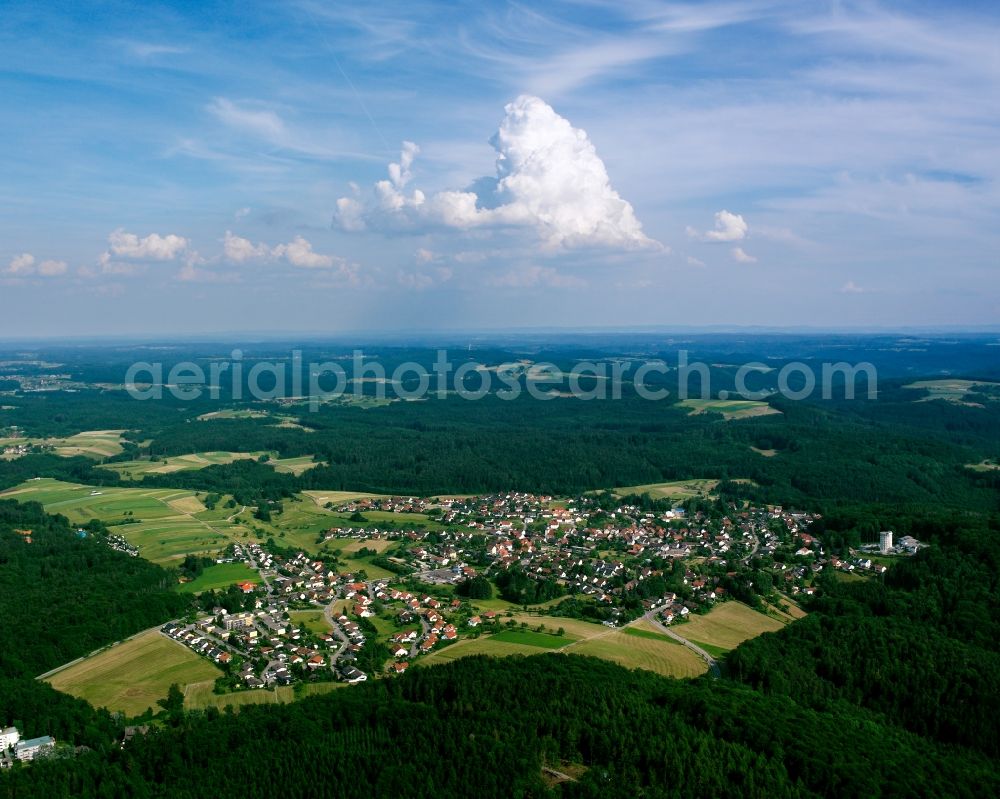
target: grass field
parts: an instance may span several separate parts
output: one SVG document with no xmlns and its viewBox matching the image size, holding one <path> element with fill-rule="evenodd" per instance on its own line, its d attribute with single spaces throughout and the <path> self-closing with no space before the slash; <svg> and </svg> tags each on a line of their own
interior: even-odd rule
<svg viewBox="0 0 1000 799">
<path fill-rule="evenodd" d="M 364 571 L 367 575 L 369 579 L 391 579 L 397 576 L 393 572 L 373 564 L 368 560 L 364 559 L 346 558 L 341 557 L 343 567 L 346 571 L 353 572 Z"/>
<path fill-rule="evenodd" d="M 779 630 L 785 625 L 780 621 L 758 612 L 739 602 L 731 601 L 722 604 L 712 609 L 708 614 L 702 615 L 691 614 L 688 621 L 678 626 L 676 631 L 681 636 L 703 647 L 712 655 L 733 649 L 744 641 L 766 632 Z M 715 653 L 710 647 L 715 647 L 719 651 Z"/>
<path fill-rule="evenodd" d="M 679 643 L 665 634 L 647 626 L 634 625 L 636 626 L 624 628 L 623 631 L 625 634 L 647 639 L 652 640 L 658 640 L 679 645 Z"/>
<path fill-rule="evenodd" d="M 687 399 L 678 403 L 680 407 L 688 409 L 690 415 L 705 413 L 719 413 L 727 420 L 776 414 L 782 413 L 764 402 L 750 400 L 694 399 Z"/>
<path fill-rule="evenodd" d="M 239 460 L 255 460 L 265 455 L 269 456 L 267 463 L 278 472 L 292 474 L 297 476 L 318 465 L 311 456 L 305 456 L 281 459 L 275 453 L 255 452 L 248 453 L 225 451 L 213 451 L 196 453 L 151 460 L 130 461 L 108 464 L 106 468 L 112 469 L 125 479 L 140 480 L 148 474 L 156 475 L 171 474 L 178 472 L 199 470 L 214 465 L 227 465 Z"/>
<path fill-rule="evenodd" d="M 629 668 L 640 668 L 678 678 L 699 676 L 708 668 L 702 659 L 685 647 L 652 628 L 644 620 L 621 630 L 574 619 L 519 613 L 515 621 L 526 621 L 533 627 L 543 623 L 547 630 L 554 631 L 563 628 L 564 635 L 560 636 L 515 628 L 475 639 L 465 639 L 417 661 L 418 664 L 434 665 L 473 655 L 501 657 L 511 655 L 532 655 L 550 651 L 591 656 L 613 661 Z"/>
<path fill-rule="evenodd" d="M 108 464 L 104 467 L 115 471 L 124 478 L 130 480 L 141 480 L 146 474 L 170 474 L 178 472 L 198 470 L 215 465 L 226 465 L 238 460 L 256 459 L 264 453 L 242 453 L 213 451 L 168 457 L 163 459 L 130 461 Z"/>
<path fill-rule="evenodd" d="M 779 592 L 777 597 L 780 597 L 780 603 L 787 606 L 788 610 L 784 612 L 794 620 L 804 618 L 807 614 L 799 605 L 798 603 L 789 596 Z"/>
<path fill-rule="evenodd" d="M 639 668 L 676 678 L 698 677 L 707 670 L 706 662 L 689 649 L 666 638 L 649 637 L 643 633 L 657 634 L 652 631 L 627 628 L 624 630 L 615 630 L 571 646 L 564 651 L 570 654 L 585 655 L 613 661 L 627 668 Z"/>
<path fill-rule="evenodd" d="M 697 479 L 614 488 L 614 492 L 620 496 L 645 494 L 655 499 L 684 499 L 707 496 L 718 485 L 718 480 L 706 479 Z"/>
<path fill-rule="evenodd" d="M 357 499 L 374 498 L 385 495 L 379 495 L 359 492 L 341 491 L 304 491 L 303 495 L 313 500 L 316 505 L 322 508 L 328 503 L 338 504 L 350 502 Z"/>
<path fill-rule="evenodd" d="M 39 502 L 50 512 L 63 514 L 73 523 L 82 524 L 94 518 L 102 521 L 138 548 L 142 557 L 161 564 L 171 564 L 189 554 L 215 554 L 234 540 L 244 540 L 255 529 L 260 531 L 260 540 L 272 536 L 284 546 L 295 547 L 314 554 L 319 550 L 318 534 L 334 526 L 346 525 L 347 517 L 329 513 L 308 496 L 298 495 L 298 501 L 287 500 L 283 503 L 284 513 L 273 515 L 272 522 L 266 524 L 253 518 L 251 508 L 229 509 L 220 502 L 212 512 L 206 508 L 198 493 L 186 490 L 109 487 L 99 488 L 47 479 L 31 480 L 0 494 L 4 498 Z M 365 569 L 371 578 L 390 577 L 392 573 L 357 558 L 350 558 L 346 568 Z M 334 541 L 327 548 L 339 548 Z"/>
<path fill-rule="evenodd" d="M 139 549 L 142 556 L 157 563 L 168 563 L 182 558 L 186 554 L 212 553 L 224 548 L 238 528 L 226 522 L 209 522 L 199 517 L 206 511 L 194 492 L 168 489 L 97 488 L 47 479 L 30 480 L 3 493 L 0 497 L 39 502 L 49 513 L 59 513 L 78 525 L 96 518 L 105 523 Z M 135 520 L 127 524 L 122 524 L 126 519 Z"/>
<path fill-rule="evenodd" d="M 503 657 L 513 655 L 533 655 L 552 650 L 548 650 L 528 644 L 522 644 L 498 641 L 489 636 L 485 636 L 475 639 L 465 639 L 438 650 L 414 662 L 418 665 L 427 666 L 445 663 L 464 657 L 475 655 L 485 655 L 493 657 Z"/>
<path fill-rule="evenodd" d="M 861 574 L 852 572 L 845 572 L 840 570 L 834 571 L 834 577 L 837 581 L 846 583 L 851 582 L 865 582 L 868 578 Z"/>
<path fill-rule="evenodd" d="M 966 402 L 966 395 L 974 390 L 975 386 L 982 386 L 994 388 L 1000 386 L 1000 383 L 993 382 L 956 379 L 920 380 L 903 387 L 910 389 L 922 389 L 928 392 L 927 396 L 920 398 L 916 401 L 926 401 L 941 399 L 960 404 L 976 404 Z"/>
<path fill-rule="evenodd" d="M 237 711 L 243 706 L 261 704 L 285 704 L 309 696 L 316 695 L 347 687 L 348 683 L 332 682 L 302 684 L 295 686 L 278 686 L 273 689 L 256 689 L 224 694 L 214 694 L 214 680 L 188 685 L 185 691 L 185 709 L 196 710 L 214 707 L 221 710 L 230 705 Z"/>
<path fill-rule="evenodd" d="M 692 638 L 687 638 L 690 642 L 703 649 L 710 655 L 716 658 L 720 658 L 726 655 L 731 650 L 720 646 L 706 642 L 696 640 Z"/>
<path fill-rule="evenodd" d="M 788 609 L 783 610 L 773 605 L 765 603 L 766 613 L 769 617 L 773 618 L 785 625 L 802 618 L 806 616 L 806 612 L 796 605 L 789 603 L 781 603 L 787 605 Z"/>
<path fill-rule="evenodd" d="M 197 417 L 198 421 L 204 421 L 224 419 L 249 419 L 266 418 L 270 416 L 269 412 L 261 410 L 247 409 L 226 409 L 203 414 Z"/>
<path fill-rule="evenodd" d="M 517 644 L 537 647 L 545 649 L 559 649 L 572 642 L 573 638 L 525 630 L 512 629 L 503 631 L 492 636 L 492 640 L 496 642 Z"/>
<path fill-rule="evenodd" d="M 190 582 L 181 584 L 179 590 L 189 593 L 199 593 L 203 591 L 215 589 L 224 589 L 237 583 L 248 582 L 258 584 L 262 581 L 258 573 L 241 562 L 233 563 L 217 564 L 207 567 L 197 578 Z"/>
<path fill-rule="evenodd" d="M 310 456 L 303 456 L 283 459 L 274 457 L 268 462 L 278 473 L 286 473 L 298 476 L 320 464 Z"/>
<path fill-rule="evenodd" d="M 222 673 L 207 660 L 154 630 L 144 633 L 129 641 L 114 646 L 59 672 L 47 680 L 56 689 L 83 699 L 95 706 L 122 712 L 130 716 L 139 715 L 150 707 L 158 711 L 157 700 L 166 697 L 170 685 L 176 683 L 183 689 L 186 685 L 208 681 L 209 686 Z"/>
<path fill-rule="evenodd" d="M 80 455 L 101 459 L 120 454 L 123 450 L 121 439 L 122 430 L 100 430 L 82 432 L 73 436 L 64 438 L 29 438 L 3 439 L 3 445 L 22 444 L 37 445 L 51 448 L 55 454 L 65 457 L 70 457 Z"/>
<path fill-rule="evenodd" d="M 340 549 L 343 554 L 347 556 L 357 552 L 362 549 L 369 549 L 381 553 L 392 546 L 394 542 L 384 539 L 359 540 L 349 539 L 344 539 L 336 541 L 335 549 Z"/>
<path fill-rule="evenodd" d="M 309 631 L 317 634 L 330 632 L 331 628 L 327 623 L 323 611 L 317 610 L 316 611 L 309 610 L 305 611 L 292 611 L 289 613 L 292 623 Z"/>
</svg>

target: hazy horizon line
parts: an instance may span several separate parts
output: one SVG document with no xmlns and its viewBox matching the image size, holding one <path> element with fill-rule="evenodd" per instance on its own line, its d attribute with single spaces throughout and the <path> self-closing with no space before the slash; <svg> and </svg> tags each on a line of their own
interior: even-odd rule
<svg viewBox="0 0 1000 799">
<path fill-rule="evenodd" d="M 519 338 L 542 335 L 554 336 L 639 335 L 723 335 L 727 334 L 772 335 L 922 335 L 927 336 L 1000 334 L 1000 325 L 939 324 L 935 325 L 847 325 L 841 326 L 817 325 L 651 325 L 525 326 L 510 328 L 357 329 L 340 331 L 272 330 L 225 330 L 221 331 L 89 334 L 85 335 L 59 334 L 48 336 L 0 336 L 0 345 L 51 344 L 112 344 L 181 343 L 280 342 L 297 341 L 320 342 L 342 342 L 349 339 L 381 341 L 407 339 L 424 342 L 433 338 L 470 338 L 470 344 L 487 339 Z"/>
</svg>

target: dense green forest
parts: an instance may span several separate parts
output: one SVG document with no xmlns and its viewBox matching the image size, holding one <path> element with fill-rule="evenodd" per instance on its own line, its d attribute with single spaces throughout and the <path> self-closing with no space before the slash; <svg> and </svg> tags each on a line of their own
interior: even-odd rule
<svg viewBox="0 0 1000 799">
<path fill-rule="evenodd" d="M 991 525 L 960 522 L 935 538 L 934 547 L 892 567 L 880 581 L 841 583 L 831 576 L 823 582 L 821 594 L 809 605 L 811 615 L 774 635 L 764 635 L 739 647 L 725 661 L 730 676 L 770 695 L 785 695 L 808 707 L 830 711 L 846 703 L 870 709 L 890 722 L 943 743 L 953 743 L 977 749 L 994 758 L 1000 756 L 1000 572 L 995 541 L 1000 532 L 995 518 Z"/>
<path fill-rule="evenodd" d="M 842 708 L 820 714 L 781 697 L 767 697 L 736 685 L 707 681 L 679 682 L 577 656 L 542 655 L 530 658 L 472 658 L 286 706 L 245 708 L 238 714 L 187 714 L 172 725 L 105 757 L 81 757 L 72 761 L 39 763 L 0 779 L 0 794 L 12 797 L 127 795 L 140 797 L 275 796 L 280 795 L 448 797 L 489 796 L 623 797 L 705 795 L 725 797 L 823 796 L 858 797 L 913 795 L 967 797 L 996 794 L 1000 779 L 990 760 L 973 751 L 943 746 L 886 724 L 866 712 Z M 543 766 L 574 773 L 578 778 L 549 789 L 543 777 Z"/>
<path fill-rule="evenodd" d="M 7 392 L 0 424 L 34 437 L 63 436 L 94 429 L 126 429 L 126 451 L 112 461 L 209 451 L 275 452 L 284 457 L 314 456 L 320 465 L 295 479 L 243 464 L 169 477 L 189 488 L 212 491 L 238 488 L 245 497 L 276 500 L 299 488 L 423 494 L 480 492 L 515 489 L 559 494 L 692 478 L 753 481 L 739 489 L 749 498 L 828 510 L 847 503 L 926 504 L 989 512 L 998 509 L 1000 471 L 971 471 L 967 465 L 1000 458 L 1000 404 L 992 394 L 971 394 L 964 402 L 920 401 L 931 396 L 927 389 L 906 388 L 922 376 L 964 375 L 988 381 L 998 378 L 993 338 L 972 336 L 914 341 L 896 336 L 691 336 L 681 340 L 655 335 L 609 334 L 606 338 L 545 336 L 451 353 L 452 362 L 511 363 L 526 358 L 568 370 L 581 361 L 605 362 L 623 358 L 634 367 L 637 356 L 676 365 L 681 347 L 708 366 L 712 395 L 736 389 L 737 363 L 766 362 L 771 370 L 750 380 L 768 388 L 781 364 L 799 361 L 818 375 L 827 361 L 872 362 L 878 367 L 877 399 L 868 399 L 859 380 L 857 399 L 847 399 L 844 380 L 832 381 L 829 400 L 817 391 L 802 402 L 774 396 L 767 402 L 781 414 L 725 421 L 716 413 L 691 414 L 676 403 L 682 387 L 678 371 L 650 375 L 645 383 L 671 392 L 667 401 L 643 400 L 626 378 L 619 399 L 583 401 L 562 397 L 543 402 L 525 394 L 509 402 L 492 393 L 475 402 L 452 396 L 366 407 L 351 403 L 279 403 L 235 398 L 250 396 L 245 379 L 238 387 L 222 381 L 219 397 L 180 401 L 166 391 L 161 400 L 137 401 L 119 387 L 134 360 L 162 360 L 165 372 L 182 360 L 201 365 L 229 357 L 232 348 L 221 344 L 154 347 L 52 347 L 37 356 L 78 382 L 73 391 Z M 434 363 L 434 349 L 378 344 L 365 348 L 367 363 L 378 363 L 389 374 L 403 362 Z M 352 375 L 352 346 L 300 344 L 304 363 L 335 360 Z M 0 484 L 10 484 L 10 473 L 64 476 L 70 467 L 38 461 L 0 466 Z M 267 360 L 285 364 L 292 346 L 276 342 L 247 348 L 246 365 Z M 7 365 L 6 371 L 28 379 L 45 371 L 40 364 Z M 88 473 L 82 463 L 74 468 L 91 483 L 106 483 L 116 476 Z M 253 411 L 257 418 L 207 416 L 225 410 Z M 365 397 L 384 390 L 392 400 L 393 388 L 364 383 Z M 683 380 L 693 397 L 701 395 L 701 377 Z M 547 387 L 566 390 L 566 380 Z M 290 374 L 283 387 L 292 394 Z"/>
<path fill-rule="evenodd" d="M 278 500 L 300 489 L 352 490 L 429 495 L 519 489 L 564 495 L 599 488 L 697 478 L 741 481 L 733 491 L 760 502 L 777 502 L 829 511 L 845 504 L 870 503 L 935 505 L 988 512 L 998 508 L 1000 471 L 973 471 L 966 466 L 1000 456 L 1000 402 L 976 409 L 943 402 L 914 402 L 910 395 L 898 400 L 833 404 L 771 400 L 782 414 L 729 421 L 711 413 L 690 415 L 682 408 L 626 395 L 620 400 L 585 402 L 565 399 L 543 403 L 526 397 L 509 403 L 490 396 L 476 403 L 454 398 L 367 408 L 332 406 L 301 417 L 303 428 L 281 427 L 274 417 L 196 421 L 196 408 L 172 408 L 165 421 L 160 403 L 128 401 L 123 418 L 96 420 L 92 409 L 110 395 L 82 392 L 69 403 L 59 400 L 59 415 L 79 415 L 72 432 L 90 429 L 96 421 L 132 427 L 126 435 L 133 443 L 119 459 L 159 457 L 205 451 L 273 451 L 284 457 L 314 456 L 320 464 L 297 477 L 275 473 L 268 465 L 244 462 L 192 472 L 146 477 L 146 483 L 228 493 L 237 490 L 246 498 Z M 44 455 L 0 464 L 0 484 L 11 485 L 30 476 L 53 476 L 95 484 L 116 483 L 118 475 L 78 459 L 70 464 Z M 13 397 L 10 402 L 35 405 L 33 415 L 56 400 Z M 41 431 L 47 423 L 31 416 Z M 765 458 L 759 451 L 777 452 Z"/>
<path fill-rule="evenodd" d="M 52 735 L 58 740 L 104 752 L 112 748 L 121 733 L 122 721 L 76 698 L 58 692 L 33 677 L 108 644 L 180 615 L 191 599 L 168 589 L 174 578 L 159 566 L 114 551 L 99 540 L 101 528 L 90 526 L 84 539 L 62 517 L 45 514 L 38 504 L 0 501 L 0 727 L 15 724 L 25 737 Z M 31 543 L 17 530 L 31 532 Z"/>
<path fill-rule="evenodd" d="M 81 539 L 62 517 L 48 515 L 35 503 L 20 504 L 8 499 L 0 502 L 0 671 L 6 676 L 34 676 L 94 650 L 179 615 L 191 600 L 169 589 L 177 580 L 159 566 L 116 552 L 90 534 Z M 31 530 L 31 544 L 14 530 Z"/>
<path fill-rule="evenodd" d="M 124 428 L 129 442 L 119 460 L 221 450 L 315 456 L 321 464 L 296 478 L 255 460 L 148 478 L 144 484 L 240 495 L 245 504 L 279 500 L 308 487 L 427 494 L 519 489 L 559 494 L 688 478 L 718 478 L 721 496 L 792 505 L 824 514 L 812 529 L 828 552 L 839 552 L 888 528 L 932 545 L 875 580 L 844 583 L 824 574 L 806 619 L 745 643 L 722 659 L 723 678 L 675 681 L 568 654 L 497 660 L 471 658 L 279 707 L 164 714 L 151 735 L 117 747 L 121 721 L 33 680 L 37 673 L 181 613 L 187 600 L 167 589 L 172 578 L 159 567 L 113 552 L 92 535 L 79 539 L 62 518 L 46 516 L 38 506 L 0 502 L 0 725 L 17 722 L 26 734 L 48 734 L 98 751 L 0 773 L 0 797 L 194 797 L 226 795 L 423 796 L 975 796 L 1000 794 L 1000 549 L 1000 470 L 971 470 L 967 465 L 1000 458 L 1000 404 L 983 395 L 977 403 L 917 402 L 927 394 L 907 387 L 917 367 L 932 375 L 949 357 L 973 376 L 997 377 L 982 356 L 940 346 L 889 357 L 879 401 L 770 401 L 782 414 L 729 421 L 625 394 L 619 402 L 430 400 L 371 407 L 327 405 L 314 414 L 270 404 L 135 402 L 116 389 L 7 394 L 4 421 L 35 437 Z M 97 485 L 129 484 L 93 459 L 42 454 L 0 462 L 0 488 L 42 475 Z M 74 377 L 116 384 L 131 352 L 123 350 L 106 364 L 77 357 Z M 512 570 L 497 586 L 503 595 L 534 600 L 550 588 Z M 737 343 L 710 343 L 709 363 L 766 357 Z M 259 418 L 197 419 L 223 406 L 267 412 Z M 857 360 L 875 349 L 849 342 L 831 342 L 839 357 Z M 539 349 L 532 357 L 572 362 L 568 352 Z M 806 358 L 809 345 L 785 345 L 785 356 Z M 280 426 L 278 414 L 294 414 L 300 426 Z M 548 768 L 571 774 L 558 786 Z M 13 529 L 33 530 L 30 546 Z M 722 388 L 733 370 L 719 369 Z"/>
</svg>

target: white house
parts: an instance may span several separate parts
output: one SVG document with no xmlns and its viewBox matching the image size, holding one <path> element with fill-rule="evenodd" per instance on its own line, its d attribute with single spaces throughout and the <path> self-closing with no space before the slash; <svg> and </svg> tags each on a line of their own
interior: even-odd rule
<svg viewBox="0 0 1000 799">
<path fill-rule="evenodd" d="M 30 761 L 40 754 L 52 749 L 55 744 L 55 740 L 49 736 L 43 736 L 33 739 L 23 740 L 16 744 L 15 749 L 15 757 L 19 760 L 26 761 Z"/>
<path fill-rule="evenodd" d="M 16 727 L 10 727 L 5 729 L 0 730 L 0 752 L 3 752 L 10 748 L 14 747 L 20 740 L 20 734 Z"/>
</svg>

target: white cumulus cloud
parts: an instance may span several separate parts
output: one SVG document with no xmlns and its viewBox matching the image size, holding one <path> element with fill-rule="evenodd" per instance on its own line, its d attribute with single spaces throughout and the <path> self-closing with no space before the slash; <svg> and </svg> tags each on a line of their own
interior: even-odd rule
<svg viewBox="0 0 1000 799">
<path fill-rule="evenodd" d="M 230 231 L 226 231 L 223 241 L 223 249 L 226 260 L 236 263 L 241 263 L 251 260 L 266 258 L 270 256 L 272 250 L 262 243 L 254 244 L 249 240 L 234 234 Z"/>
<path fill-rule="evenodd" d="M 223 242 L 224 258 L 230 262 L 239 263 L 256 260 L 283 260 L 293 266 L 310 269 L 323 269 L 344 263 L 344 259 L 314 251 L 311 242 L 301 236 L 296 236 L 291 242 L 271 247 L 262 241 L 256 244 L 227 230 Z"/>
<path fill-rule="evenodd" d="M 291 265 L 302 268 L 312 269 L 332 267 L 337 259 L 332 256 L 318 253 L 313 250 L 310 242 L 301 236 L 296 236 L 289 244 L 280 244 L 272 250 L 275 258 L 283 258 Z"/>
<path fill-rule="evenodd" d="M 112 256 L 141 260 L 170 261 L 176 258 L 187 250 L 189 243 L 186 238 L 173 234 L 168 234 L 164 236 L 154 233 L 142 237 L 119 228 L 111 233 L 108 238 L 109 246 L 108 254 Z"/>
<path fill-rule="evenodd" d="M 715 214 L 715 227 L 711 230 L 701 232 L 689 226 L 687 232 L 689 236 L 710 242 L 730 242 L 742 240 L 746 237 L 750 227 L 741 215 L 732 213 L 727 210 L 721 210 Z"/>
<path fill-rule="evenodd" d="M 412 178 L 411 167 L 419 149 L 414 143 L 405 141 L 399 163 L 389 164 L 389 179 L 377 182 L 372 199 L 339 198 L 334 221 L 344 230 L 355 231 L 387 223 L 406 226 L 428 223 L 463 230 L 480 227 L 530 227 L 549 248 L 600 247 L 631 249 L 661 246 L 645 235 L 631 205 L 614 190 L 604 164 L 584 130 L 575 128 L 541 99 L 524 94 L 505 107 L 505 117 L 490 142 L 496 151 L 496 177 L 476 181 L 476 191 L 443 191 L 428 195 L 419 189 L 406 190 Z"/>
<path fill-rule="evenodd" d="M 731 251 L 732 258 L 740 263 L 756 263 L 758 259 L 744 251 L 741 247 L 734 247 Z"/>
<path fill-rule="evenodd" d="M 45 277 L 58 277 L 68 273 L 68 264 L 61 260 L 44 260 L 40 262 L 30 253 L 21 253 L 12 258 L 5 269 L 0 270 L 0 274 L 16 278 L 20 278 L 36 276 Z"/>
<path fill-rule="evenodd" d="M 13 257 L 4 271 L 6 274 L 14 276 L 27 276 L 34 273 L 35 257 L 29 253 L 22 253 Z"/>
</svg>

